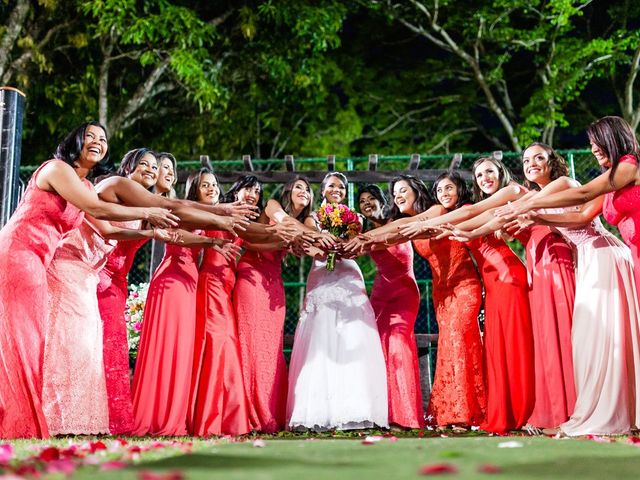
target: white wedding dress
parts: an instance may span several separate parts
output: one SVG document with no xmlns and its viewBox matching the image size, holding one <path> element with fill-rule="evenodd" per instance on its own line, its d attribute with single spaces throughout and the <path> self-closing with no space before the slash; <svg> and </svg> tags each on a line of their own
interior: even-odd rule
<svg viewBox="0 0 640 480">
<path fill-rule="evenodd" d="M 366 292 L 362 274 L 355 260 L 337 259 L 334 271 L 326 271 L 326 261 L 315 260 L 308 277 L 306 298 L 296 331 L 289 370 L 289 389 L 287 405 L 288 426 L 292 430 L 310 429 L 320 431 L 331 429 L 357 429 L 388 426 L 388 406 L 385 362 L 373 310 Z"/>
</svg>

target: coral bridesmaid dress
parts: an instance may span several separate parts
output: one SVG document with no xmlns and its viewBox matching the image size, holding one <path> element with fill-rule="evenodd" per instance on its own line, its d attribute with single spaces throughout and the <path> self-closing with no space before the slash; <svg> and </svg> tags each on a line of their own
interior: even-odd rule
<svg viewBox="0 0 640 480">
<path fill-rule="evenodd" d="M 45 326 L 48 316 L 48 284 L 46 271 L 52 259 L 59 241 L 65 233 L 79 226 L 84 217 L 84 213 L 57 194 L 39 189 L 36 184 L 36 177 L 46 162 L 34 172 L 22 199 L 15 212 L 0 232 L 0 438 L 19 438 L 48 437 L 49 433 L 42 405 L 42 361 Z M 85 181 L 89 189 L 89 182 Z"/>
<path fill-rule="evenodd" d="M 132 386 L 134 421 L 133 435 L 183 436 L 187 434 L 187 416 L 189 408 L 189 395 L 192 377 L 196 315 L 196 297 L 198 273 L 197 261 L 201 248 L 192 248 L 166 244 L 164 257 L 154 273 L 150 283 L 145 305 L 139 349 Z"/>
<path fill-rule="evenodd" d="M 190 434 L 198 436 L 225 435 L 237 435 L 248 433 L 251 429 L 249 421 L 249 408 L 245 391 L 241 365 L 236 319 L 232 302 L 233 291 L 236 281 L 236 261 L 229 261 L 213 249 L 205 249 L 198 278 L 196 326 L 196 340 L 190 414 L 188 424 Z M 205 231 L 208 237 L 232 239 L 231 235 L 225 232 L 215 231 Z"/>
<path fill-rule="evenodd" d="M 479 277 L 468 250 L 463 244 L 447 239 L 440 240 L 415 240 L 414 245 L 418 253 L 430 263 L 433 279 L 433 299 L 439 331 L 436 370 L 428 411 L 430 422 L 436 425 L 478 425 L 484 420 L 487 401 L 487 396 L 485 386 L 483 352 L 478 319 L 482 298 L 482 288 Z"/>
<path fill-rule="evenodd" d="M 51 435 L 66 434 L 84 435 L 107 434 L 109 425 L 106 387 L 103 363 L 103 333 L 96 292 L 99 279 L 99 274 L 116 242 L 105 240 L 86 219 L 78 229 L 72 230 L 61 241 L 47 272 L 49 287 L 49 319 L 46 329 L 43 370 L 44 374 L 43 400 L 44 410 Z"/>
<path fill-rule="evenodd" d="M 571 342 L 571 331 L 575 291 L 575 274 L 572 249 L 564 240 L 560 234 L 546 226 L 535 225 L 528 230 L 528 238 L 521 239 L 525 245 L 533 337 L 535 365 L 535 406 L 528 420 L 528 424 L 542 428 L 554 428 L 567 420 L 573 411 L 576 399 Z"/>
<path fill-rule="evenodd" d="M 526 269 L 520 260 L 505 243 L 493 233 L 481 239 L 472 241 L 469 245 L 480 270 L 485 290 L 485 331 L 484 335 L 487 395 L 487 406 L 486 419 L 480 428 L 491 432 L 502 433 L 521 428 L 531 415 L 535 401 L 534 362 L 533 339 L 528 296 Z"/>
<path fill-rule="evenodd" d="M 576 248 L 576 290 L 572 332 L 574 369 L 577 395 L 575 408 L 569 420 L 559 427 L 564 433 L 574 436 L 590 434 L 597 435 L 625 434 L 640 424 L 640 376 L 637 371 L 640 366 L 640 309 L 636 295 L 632 255 L 628 248 L 601 225 L 600 220 L 596 220 L 580 228 L 557 228 Z"/>
<path fill-rule="evenodd" d="M 247 251 L 240 260 L 237 267 L 237 277 L 233 300 L 237 321 L 244 381 L 250 408 L 251 429 L 266 433 L 273 433 L 284 429 L 287 397 L 287 369 L 283 352 L 283 332 L 286 309 L 284 289 L 281 273 L 281 262 L 284 255 L 284 251 L 275 251 L 261 252 Z"/>
<path fill-rule="evenodd" d="M 618 227 L 621 237 L 630 249 L 633 257 L 634 265 L 635 283 L 637 288 L 640 287 L 640 185 L 628 185 L 619 190 L 606 194 L 603 209 L 603 215 L 607 222 Z M 620 160 L 621 163 L 629 163 L 637 166 L 638 162 L 633 155 L 625 155 Z"/>
<path fill-rule="evenodd" d="M 109 429 L 112 435 L 128 434 L 133 429 L 133 414 L 130 383 L 129 360 L 126 323 L 124 315 L 128 290 L 127 275 L 130 269 L 137 251 L 148 239 L 135 240 L 119 241 L 114 251 L 110 254 L 105 267 L 100 273 L 100 282 L 97 290 L 100 313 L 103 323 L 103 343 L 104 349 L 103 356 L 109 406 Z M 116 225 L 124 228 L 139 229 L 142 222 L 136 220 L 127 222 L 112 222 Z"/>
<path fill-rule="evenodd" d="M 413 270 L 413 249 L 410 243 L 402 243 L 385 249 L 371 252 L 371 257 L 377 265 L 377 272 L 372 289 L 370 299 L 375 315 L 386 364 L 389 410 L 388 423 L 410 428 L 421 428 L 424 424 L 424 419 L 420 381 L 420 375 L 414 327 L 420 304 L 420 296 Z"/>
</svg>

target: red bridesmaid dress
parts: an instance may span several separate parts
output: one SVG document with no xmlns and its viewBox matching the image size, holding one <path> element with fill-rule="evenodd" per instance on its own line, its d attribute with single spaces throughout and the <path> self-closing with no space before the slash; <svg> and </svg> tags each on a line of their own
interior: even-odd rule
<svg viewBox="0 0 640 480">
<path fill-rule="evenodd" d="M 144 312 L 139 349 L 132 386 L 134 422 L 133 435 L 183 436 L 187 434 L 187 416 L 189 408 L 189 393 L 192 380 L 196 315 L 196 297 L 198 274 L 197 261 L 201 248 L 192 248 L 166 244 L 164 256 L 150 282 Z"/>
<path fill-rule="evenodd" d="M 387 380 L 389 411 L 389 423 L 408 428 L 422 428 L 424 424 L 420 375 L 414 327 L 420 304 L 420 296 L 413 270 L 413 249 L 410 243 L 402 243 L 383 250 L 372 251 L 370 255 L 378 267 L 372 289 L 370 299 L 375 315 L 387 369 Z"/>
<path fill-rule="evenodd" d="M 80 225 L 84 217 L 84 213 L 55 193 L 42 190 L 36 185 L 36 177 L 47 161 L 34 172 L 22 199 L 15 212 L 0 232 L 0 438 L 44 438 L 49 436 L 42 404 L 42 364 L 45 324 L 48 318 L 48 293 L 47 270 L 59 242 L 64 234 Z M 84 180 L 89 188 L 90 183 Z"/>
<path fill-rule="evenodd" d="M 526 269 L 520 260 L 511 250 L 502 239 L 497 238 L 494 233 L 483 238 L 468 243 L 479 267 L 485 289 L 485 330 L 484 334 L 487 398 L 486 421 L 480 426 L 484 430 L 497 433 L 503 433 L 520 428 L 529 420 L 535 401 L 534 362 L 533 339 L 529 305 Z"/>
<path fill-rule="evenodd" d="M 97 291 L 100 313 L 103 323 L 103 344 L 104 348 L 103 357 L 107 390 L 109 413 L 109 429 L 112 435 L 118 435 L 130 433 L 133 427 L 133 413 L 130 382 L 129 359 L 126 324 L 124 315 L 128 293 L 127 275 L 130 269 L 137 251 L 148 239 L 119 241 L 116 247 L 109 257 L 105 267 L 100 273 L 100 280 Z M 133 229 L 140 229 L 141 222 L 137 220 L 125 222 L 112 222 L 118 226 Z"/>
<path fill-rule="evenodd" d="M 566 243 L 561 235 L 546 226 L 535 225 L 528 229 L 528 237 L 518 238 L 525 246 L 530 301 L 535 363 L 535 406 L 527 423 L 540 428 L 553 428 L 568 420 L 575 406 L 576 396 L 572 351 L 571 332 L 575 293 L 575 271 L 572 248 Z"/>
<path fill-rule="evenodd" d="M 448 239 L 434 240 L 414 240 L 416 251 L 430 263 L 433 280 L 433 299 L 439 332 L 436 367 L 431 396 L 427 412 L 431 423 L 438 425 L 478 425 L 484 420 L 487 400 L 484 377 L 483 351 L 478 319 L 482 298 L 482 288 L 479 277 L 468 250 L 463 244 Z"/>
<path fill-rule="evenodd" d="M 621 237 L 630 249 L 632 253 L 634 264 L 634 273 L 636 288 L 640 287 L 640 185 L 628 185 L 617 191 L 606 194 L 603 209 L 603 215 L 607 222 L 618 227 Z M 620 158 L 620 163 L 629 163 L 637 166 L 638 162 L 633 155 L 626 155 Z"/>
<path fill-rule="evenodd" d="M 236 262 L 227 260 L 213 249 L 205 249 L 198 278 L 196 325 L 196 341 L 193 380 L 191 390 L 191 405 L 188 426 L 190 434 L 198 436 L 227 435 L 239 435 L 247 433 L 251 430 L 249 420 L 249 408 L 245 391 L 241 365 L 236 320 L 232 300 L 233 291 L 236 281 Z M 208 237 L 232 239 L 231 234 L 219 231 L 205 231 Z"/>
<path fill-rule="evenodd" d="M 271 251 L 263 252 L 247 251 L 240 260 L 237 267 L 237 276 L 233 299 L 237 322 L 244 381 L 250 408 L 251 429 L 266 433 L 272 433 L 285 429 L 288 379 L 287 369 L 283 352 L 283 332 L 286 309 L 284 289 L 281 273 L 281 263 L 284 255 L 284 251 Z"/>
</svg>

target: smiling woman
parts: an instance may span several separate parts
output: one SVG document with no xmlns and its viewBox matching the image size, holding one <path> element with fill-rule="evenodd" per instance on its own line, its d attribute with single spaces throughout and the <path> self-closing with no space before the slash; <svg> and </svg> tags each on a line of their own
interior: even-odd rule
<svg viewBox="0 0 640 480">
<path fill-rule="evenodd" d="M 95 121 L 81 125 L 69 134 L 58 147 L 53 159 L 46 162 L 35 172 L 16 211 L 0 233 L 0 375 L 0 438 L 35 437 L 47 437 L 49 433 L 42 405 L 42 363 L 45 321 L 48 317 L 48 296 L 49 287 L 46 273 L 62 235 L 80 226 L 86 212 L 95 217 L 119 220 L 149 219 L 161 225 L 171 224 L 173 216 L 162 208 L 131 208 L 105 202 L 99 199 L 86 177 L 94 166 L 106 158 L 108 150 L 106 130 Z"/>
</svg>

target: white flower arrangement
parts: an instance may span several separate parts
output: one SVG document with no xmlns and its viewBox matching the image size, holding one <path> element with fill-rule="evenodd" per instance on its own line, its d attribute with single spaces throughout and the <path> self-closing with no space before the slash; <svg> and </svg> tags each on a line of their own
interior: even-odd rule
<svg viewBox="0 0 640 480">
<path fill-rule="evenodd" d="M 127 329 L 129 356 L 134 360 L 137 356 L 144 311 L 149 283 L 140 283 L 139 285 L 129 285 L 129 294 L 126 302 L 125 319 Z"/>
</svg>

